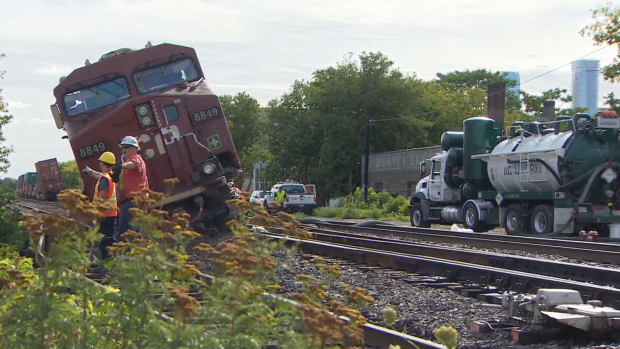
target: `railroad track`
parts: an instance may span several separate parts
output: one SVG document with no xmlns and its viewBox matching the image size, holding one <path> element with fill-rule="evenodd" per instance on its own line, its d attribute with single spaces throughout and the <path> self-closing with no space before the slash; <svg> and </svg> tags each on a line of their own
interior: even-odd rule
<svg viewBox="0 0 620 349">
<path fill-rule="evenodd" d="M 601 263 L 620 264 L 620 244 L 616 243 L 593 242 L 522 236 L 461 232 L 446 230 L 420 228 L 378 224 L 371 226 L 347 222 L 329 221 L 323 221 L 315 219 L 299 219 L 300 223 L 306 224 L 305 228 L 311 230 L 315 227 L 358 234 L 367 234 L 381 236 L 390 236 L 400 238 L 442 243 L 459 244 L 481 248 L 518 250 L 535 253 L 562 256 L 580 261 L 588 261 Z"/>
<path fill-rule="evenodd" d="M 368 348 L 389 349 L 389 345 L 398 345 L 403 349 L 447 349 L 442 345 L 420 338 L 411 336 L 403 333 L 394 331 L 386 328 L 367 323 L 361 326 L 364 334 L 364 347 Z M 89 272 L 86 277 L 98 287 L 105 289 L 104 276 L 97 272 Z M 271 293 L 264 292 L 262 296 L 295 306 L 299 306 L 299 303 L 284 297 L 279 296 Z M 175 320 L 169 314 L 163 313 L 155 313 L 161 320 L 173 322 Z M 198 276 L 207 283 L 211 283 L 215 278 L 208 274 L 201 273 Z M 200 292 L 191 292 L 187 294 L 201 302 L 201 296 Z M 340 316 L 340 318 L 348 322 L 348 318 Z"/>
<path fill-rule="evenodd" d="M 364 336 L 365 348 L 373 348 L 388 349 L 390 345 L 398 345 L 403 349 L 446 349 L 445 346 L 420 338 L 412 336 L 368 323 L 362 326 Z M 105 276 L 100 270 L 89 270 L 86 275 L 88 280 L 98 287 L 105 289 Z M 265 292 L 263 296 L 268 297 L 297 306 L 298 303 L 289 299 L 273 294 Z M 27 210 L 38 210 L 43 214 L 49 214 L 50 212 L 26 205 L 20 202 L 14 203 L 20 207 Z M 156 315 L 164 321 L 175 321 L 170 315 L 163 313 L 156 313 Z M 205 281 L 212 281 L 215 277 L 202 273 L 198 276 Z M 201 296 L 199 292 L 190 292 L 189 295 L 195 298 L 200 302 Z M 44 260 L 43 254 L 38 251 L 35 254 L 35 259 L 39 260 Z M 39 243 L 39 250 L 44 244 L 43 237 Z M 339 317 L 347 322 L 349 320 L 345 317 Z"/>
<path fill-rule="evenodd" d="M 469 251 L 435 247 L 396 240 L 358 235 L 315 228 L 309 230 L 313 235 L 313 240 L 304 240 L 283 236 L 281 229 L 272 229 L 273 233 L 262 233 L 265 237 L 295 244 L 303 251 L 307 253 L 348 260 L 371 267 L 378 267 L 411 273 L 411 275 L 440 276 L 439 281 L 444 282 L 443 286 L 465 284 L 473 288 L 482 289 L 489 285 L 498 291 L 535 292 L 539 288 L 566 288 L 579 291 L 585 300 L 599 299 L 606 305 L 617 308 L 620 304 L 620 289 L 613 286 L 620 286 L 619 280 L 620 271 L 606 268 L 594 268 L 577 264 L 563 263 L 546 260 L 537 260 L 477 251 Z M 607 282 L 607 278 L 612 281 L 613 287 Z"/>
</svg>

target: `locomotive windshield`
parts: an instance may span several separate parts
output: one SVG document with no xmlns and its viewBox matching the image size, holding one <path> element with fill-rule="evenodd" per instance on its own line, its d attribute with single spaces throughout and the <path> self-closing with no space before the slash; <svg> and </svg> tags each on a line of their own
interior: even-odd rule
<svg viewBox="0 0 620 349">
<path fill-rule="evenodd" d="M 175 85 L 182 82 L 188 82 L 198 78 L 198 74 L 191 59 L 186 58 L 182 60 L 178 61 L 135 73 L 133 77 L 139 92 L 143 94 L 162 89 Z"/>
<path fill-rule="evenodd" d="M 73 117 L 86 112 L 95 110 L 112 104 L 122 99 L 130 97 L 126 79 L 124 78 L 117 78 L 117 79 L 98 84 L 91 87 L 69 93 L 63 96 L 66 111 L 69 117 Z"/>
</svg>

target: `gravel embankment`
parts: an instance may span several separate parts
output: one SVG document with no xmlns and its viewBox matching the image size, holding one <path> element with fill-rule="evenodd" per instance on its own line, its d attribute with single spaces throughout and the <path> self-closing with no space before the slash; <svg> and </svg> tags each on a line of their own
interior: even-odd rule
<svg viewBox="0 0 620 349">
<path fill-rule="evenodd" d="M 392 328 L 410 335 L 434 341 L 433 330 L 443 325 L 453 326 L 458 332 L 458 349 L 497 349 L 501 348 L 520 349 L 540 349 L 544 348 L 565 349 L 577 349 L 620 348 L 620 344 L 614 345 L 603 345 L 599 342 L 587 347 L 588 343 L 576 343 L 572 341 L 552 342 L 544 344 L 523 346 L 512 344 L 509 332 L 498 332 L 482 335 L 470 332 L 469 327 L 473 321 L 499 319 L 504 311 L 489 307 L 484 303 L 449 290 L 422 287 L 392 278 L 386 271 L 378 270 L 363 271 L 350 266 L 341 266 L 343 276 L 332 281 L 333 287 L 343 282 L 352 286 L 363 287 L 375 298 L 376 302 L 359 309 L 369 322 L 381 326 L 385 326 L 382 313 L 385 308 L 391 307 L 398 313 L 398 319 Z M 318 276 L 319 271 L 314 264 L 303 258 L 299 252 L 281 249 L 273 253 L 276 260 L 276 273 L 283 288 L 279 293 L 286 295 L 299 290 L 295 276 L 299 274 Z M 192 245 L 202 242 L 210 243 L 215 246 L 220 242 L 229 240 L 231 236 L 230 232 L 217 236 L 209 236 L 197 239 Z M 190 260 L 202 271 L 208 273 L 211 269 L 207 261 L 192 254 Z M 337 291 L 331 294 L 338 298 Z"/>
<path fill-rule="evenodd" d="M 30 200 L 18 199 L 17 202 L 24 205 L 37 209 L 61 215 L 65 215 L 66 211 L 64 207 L 58 202 L 51 202 L 34 200 Z M 18 205 L 15 205 L 19 210 L 25 213 L 33 213 L 33 211 Z"/>
<path fill-rule="evenodd" d="M 353 267 L 342 266 L 343 276 L 332 281 L 332 286 L 342 282 L 353 286 L 364 287 L 377 301 L 360 309 L 369 322 L 385 327 L 382 314 L 385 308 L 390 307 L 397 311 L 398 317 L 393 329 L 418 337 L 434 341 L 433 330 L 443 325 L 450 325 L 459 332 L 458 349 L 479 349 L 512 348 L 516 349 L 561 348 L 613 348 L 609 346 L 580 347 L 570 342 L 553 342 L 540 345 L 521 346 L 512 344 L 508 333 L 497 332 L 486 335 L 478 335 L 469 331 L 469 326 L 472 321 L 497 319 L 503 315 L 503 311 L 487 307 L 484 303 L 471 298 L 462 296 L 450 290 L 421 287 L 391 278 L 385 271 L 378 270 L 362 271 Z M 295 275 L 304 274 L 315 276 L 319 274 L 318 269 L 310 262 L 302 259 L 298 253 L 286 254 L 282 249 L 273 254 L 277 260 L 277 273 L 285 294 L 297 290 Z"/>
</svg>

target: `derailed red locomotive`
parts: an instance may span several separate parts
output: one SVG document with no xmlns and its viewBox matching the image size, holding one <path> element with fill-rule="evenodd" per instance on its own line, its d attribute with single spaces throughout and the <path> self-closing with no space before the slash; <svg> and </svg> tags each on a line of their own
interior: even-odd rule
<svg viewBox="0 0 620 349">
<path fill-rule="evenodd" d="M 101 153 L 111 150 L 119 160 L 121 156 L 118 145 L 124 136 L 131 135 L 138 139 L 142 156 L 146 163 L 150 188 L 156 191 L 166 192 L 165 179 L 178 177 L 179 183 L 163 203 L 165 208 L 174 212 L 187 212 L 192 216 L 191 220 L 197 228 L 221 227 L 230 215 L 225 201 L 232 195 L 227 182 L 236 178 L 241 171 L 239 159 L 218 97 L 207 83 L 196 53 L 193 48 L 166 43 L 154 46 L 149 43 L 143 49 L 122 48 L 105 54 L 94 64 L 86 60 L 85 66 L 77 69 L 61 79 L 54 91 L 56 102 L 51 108 L 57 127 L 65 130 L 79 168 L 98 168 L 98 158 Z M 82 174 L 86 194 L 92 197 L 96 180 L 90 176 Z"/>
</svg>

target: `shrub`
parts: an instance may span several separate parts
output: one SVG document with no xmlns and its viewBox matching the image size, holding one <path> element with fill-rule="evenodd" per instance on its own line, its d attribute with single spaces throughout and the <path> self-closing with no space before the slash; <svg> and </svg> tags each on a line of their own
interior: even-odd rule
<svg viewBox="0 0 620 349">
<path fill-rule="evenodd" d="M 348 196 L 347 200 L 339 200 L 339 207 L 318 207 L 315 211 L 315 215 L 321 217 L 341 219 L 370 219 L 396 221 L 409 221 L 409 199 L 402 196 L 392 197 L 388 192 L 384 191 L 377 193 L 373 188 L 369 188 L 368 193 L 368 199 L 365 203 L 363 199 L 363 192 L 361 188 L 357 188 L 354 192 Z"/>
<path fill-rule="evenodd" d="M 11 206 L 11 203 L 15 201 L 16 197 L 14 191 L 11 190 L 4 187 L 0 187 L 0 245 L 5 246 L 2 248 L 8 248 L 12 250 L 19 251 L 23 249 L 25 245 L 25 238 L 19 226 L 19 211 Z"/>
<path fill-rule="evenodd" d="M 221 243 L 217 248 L 195 240 L 201 236 L 188 228 L 188 215 L 172 214 L 156 209 L 146 210 L 165 195 L 148 190 L 133 196 L 138 207 L 131 209 L 134 229 L 122 235 L 124 241 L 115 243 L 110 249 L 113 258 L 103 262 L 108 272 L 105 281 L 109 286 L 102 286 L 87 279 L 87 270 L 93 250 L 101 237 L 96 228 L 82 229 L 80 222 L 94 226 L 101 210 L 110 209 L 109 205 L 92 203 L 76 189 L 60 193 L 58 200 L 64 204 L 70 218 L 47 213 L 26 223 L 31 241 L 37 241 L 43 233 L 49 239 L 49 249 L 44 251 L 45 265 L 34 274 L 30 262 L 25 262 L 14 254 L 2 255 L 0 273 L 0 347 L 5 348 L 88 348 L 260 348 L 275 341 L 279 347 L 323 348 L 341 341 L 345 336 L 355 344 L 361 344 L 361 329 L 357 326 L 365 321 L 359 313 L 327 295 L 319 284 L 302 276 L 297 277 L 306 285 L 303 292 L 296 294 L 300 307 L 262 295 L 266 290 L 275 289 L 274 260 L 269 255 L 278 244 L 259 239 L 245 228 L 245 216 L 229 223 L 233 233 L 233 241 Z M 278 218 L 271 217 L 262 208 L 250 213 L 247 201 L 231 200 L 230 207 L 249 216 L 249 223 L 266 226 L 281 225 L 287 234 L 305 238 L 311 237 L 291 215 L 280 213 Z M 196 266 L 189 263 L 190 257 L 186 249 L 190 243 L 195 245 L 193 249 L 213 266 L 212 279 L 200 273 Z M 366 302 L 372 299 L 357 289 L 348 293 L 349 298 Z M 347 324 L 328 311 L 353 319 Z M 326 273 L 338 274 L 335 266 L 323 267 Z M 201 303 L 191 297 L 190 292 L 201 292 Z M 175 182 L 169 181 L 170 190 Z M 139 194 L 149 194 L 147 199 Z"/>
</svg>

